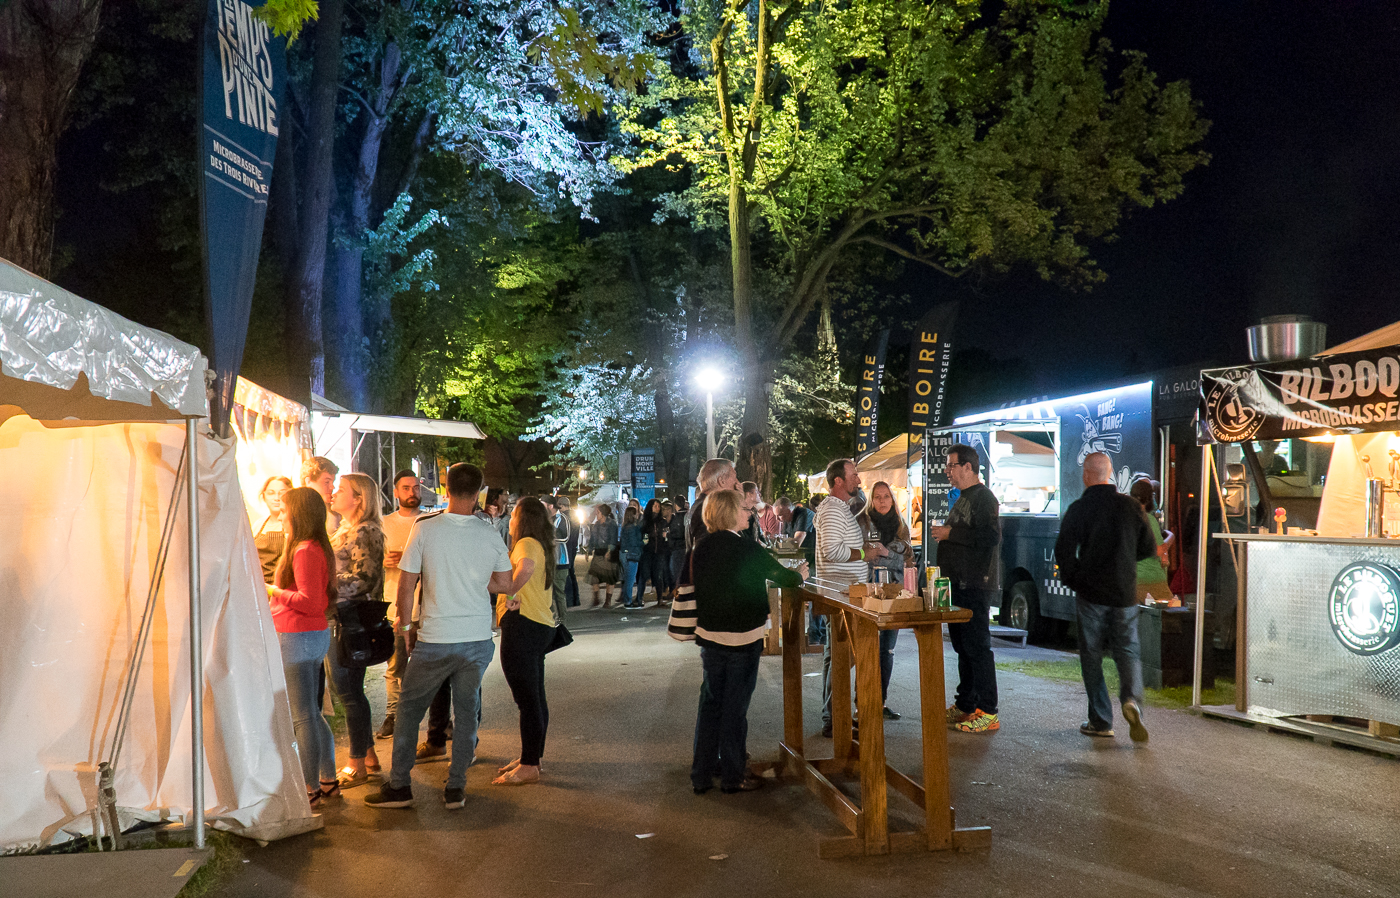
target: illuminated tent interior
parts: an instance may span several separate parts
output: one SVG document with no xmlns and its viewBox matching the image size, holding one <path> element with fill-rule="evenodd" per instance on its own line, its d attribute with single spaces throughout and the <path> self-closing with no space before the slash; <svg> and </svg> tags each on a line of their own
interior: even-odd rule
<svg viewBox="0 0 1400 898">
<path fill-rule="evenodd" d="M 218 441 L 207 431 L 206 361 L 195 347 L 135 324 L 0 260 L 0 462 L 9 473 L 0 486 L 0 574 L 5 579 L 0 611 L 0 732 L 10 766 L 0 813 L 0 851 L 43 847 L 95 832 L 99 763 L 114 770 L 116 828 L 124 831 L 139 821 L 192 821 L 198 790 L 210 825 L 258 839 L 276 839 L 317 827 L 304 798 L 276 635 L 272 627 L 235 463 L 234 441 Z M 192 705 L 191 542 L 198 548 L 203 754 L 195 765 Z M 190 528 L 186 450 L 192 443 L 197 459 L 197 528 Z"/>
</svg>

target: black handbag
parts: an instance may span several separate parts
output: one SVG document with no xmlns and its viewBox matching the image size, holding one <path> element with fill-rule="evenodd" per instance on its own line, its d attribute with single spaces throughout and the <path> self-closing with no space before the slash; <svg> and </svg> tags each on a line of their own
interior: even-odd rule
<svg viewBox="0 0 1400 898">
<path fill-rule="evenodd" d="M 344 668 L 363 668 L 386 662 L 393 656 L 395 648 L 394 626 L 387 617 L 389 603 L 380 600 L 337 604 L 333 636 L 338 662 Z"/>
<path fill-rule="evenodd" d="M 569 645 L 574 641 L 572 634 L 562 622 L 556 625 L 551 641 L 545 650 L 546 654 Z"/>
</svg>

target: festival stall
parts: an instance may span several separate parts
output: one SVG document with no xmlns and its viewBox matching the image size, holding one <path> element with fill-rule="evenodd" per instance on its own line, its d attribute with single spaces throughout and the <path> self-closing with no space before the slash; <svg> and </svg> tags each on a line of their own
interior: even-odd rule
<svg viewBox="0 0 1400 898">
<path fill-rule="evenodd" d="M 280 659 L 236 470 L 234 442 L 217 440 L 207 431 L 206 361 L 195 347 L 131 322 L 0 260 L 0 463 L 11 473 L 0 484 L 0 566 L 5 585 L 0 608 L 0 737 L 12 769 L 0 807 L 0 851 L 34 849 L 97 833 L 117 839 L 138 821 L 183 821 L 201 844 L 204 823 L 264 841 L 319 827 L 305 800 Z"/>
<path fill-rule="evenodd" d="M 260 490 L 270 476 L 287 476 L 297 487 L 301 463 L 313 454 L 309 412 L 304 406 L 261 387 L 240 376 L 236 383 L 234 403 L 231 416 L 232 432 L 237 444 L 236 454 L 239 483 L 250 521 L 255 529 L 269 511 L 260 501 Z"/>
<path fill-rule="evenodd" d="M 1287 723 L 1304 731 L 1340 718 L 1363 720 L 1367 727 L 1352 738 L 1339 729 L 1328 738 L 1375 746 L 1400 740 L 1400 598 L 1400 436 L 1400 332 L 1393 326 L 1313 357 L 1202 371 L 1201 384 L 1202 496 L 1214 496 L 1227 517 L 1235 506 L 1256 504 L 1231 500 L 1220 452 L 1237 446 L 1252 472 L 1258 506 L 1273 513 L 1212 536 L 1231 545 L 1230 559 L 1237 570 L 1236 706 L 1204 709 L 1222 716 Z M 1205 583 L 1210 502 L 1202 502 L 1198 580 Z M 1196 663 L 1199 674 L 1203 652 L 1203 620 L 1197 615 Z M 1308 477 L 1308 462 L 1319 468 L 1317 476 Z M 1200 704 L 1199 675 L 1194 701 Z"/>
</svg>

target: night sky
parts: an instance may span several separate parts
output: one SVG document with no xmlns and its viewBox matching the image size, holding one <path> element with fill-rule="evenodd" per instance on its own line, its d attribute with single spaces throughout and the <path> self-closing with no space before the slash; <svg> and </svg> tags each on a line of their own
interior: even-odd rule
<svg viewBox="0 0 1400 898">
<path fill-rule="evenodd" d="M 1245 362 L 1244 329 L 1265 314 L 1307 313 L 1327 324 L 1330 345 L 1400 319 L 1400 0 L 1118 0 L 1109 7 L 1108 36 L 1118 49 L 1142 49 L 1161 80 L 1187 79 L 1212 126 L 1205 143 L 1212 163 L 1188 174 L 1184 196 L 1156 208 L 1134 212 L 1114 244 L 1097 247 L 1096 256 L 1110 279 L 1090 292 L 1074 292 L 1041 282 L 1033 273 L 1017 272 L 994 282 L 954 281 L 913 264 L 896 288 L 911 295 L 913 308 L 903 330 L 893 321 L 892 359 L 901 354 L 913 322 L 932 304 L 956 298 L 964 302 L 954 344 L 1012 362 L 1031 393 L 1054 394 L 1175 365 Z M 99 189 L 102 135 L 89 130 L 66 134 L 60 159 L 58 241 L 70 263 L 56 265 L 56 281 L 119 312 L 190 338 L 201 331 L 198 303 L 154 315 L 149 271 L 165 270 L 179 304 L 198 292 L 198 269 L 172 270 L 171 258 L 153 245 L 155 208 L 142 190 L 113 196 Z"/>
<path fill-rule="evenodd" d="M 1168 204 L 1136 212 L 1123 228 L 1119 242 L 1100 248 L 1096 256 L 1110 280 L 1086 294 L 1042 284 L 1034 274 L 1014 274 L 996 284 L 966 285 L 923 271 L 905 276 L 916 308 L 958 296 L 964 303 L 954 342 L 1029 364 L 1037 392 L 1050 393 L 1170 366 L 1207 361 L 1229 364 L 1246 361 L 1244 329 L 1266 314 L 1305 313 L 1327 324 L 1329 346 L 1400 319 L 1400 3 L 1378 0 L 1291 2 L 1230 2 L 1226 0 L 1120 0 L 1111 7 L 1106 31 L 1117 49 L 1141 49 L 1163 82 L 1186 78 L 1212 127 L 1204 145 L 1214 158 L 1207 167 L 1188 173 L 1184 195 Z"/>
</svg>

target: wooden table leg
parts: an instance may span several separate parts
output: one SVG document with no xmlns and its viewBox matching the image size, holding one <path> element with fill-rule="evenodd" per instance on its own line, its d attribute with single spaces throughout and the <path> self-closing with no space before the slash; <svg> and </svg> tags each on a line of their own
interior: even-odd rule
<svg viewBox="0 0 1400 898">
<path fill-rule="evenodd" d="M 802 601 L 797 590 L 784 589 L 781 593 L 782 648 L 784 723 L 784 743 L 799 756 L 805 756 L 803 745 L 802 641 L 797 638 L 797 633 L 805 628 L 804 614 L 806 603 Z"/>
<path fill-rule="evenodd" d="M 769 610 L 769 628 L 765 637 L 764 655 L 776 655 L 781 653 L 780 644 L 780 638 L 782 614 L 781 609 L 781 590 L 776 588 L 768 588 Z"/>
<path fill-rule="evenodd" d="M 831 658 L 829 683 L 831 692 L 832 734 L 834 751 L 832 756 L 839 761 L 848 761 L 854 758 L 851 703 L 851 633 L 845 612 L 837 610 L 828 614 L 828 636 Z"/>
<path fill-rule="evenodd" d="M 945 689 L 942 624 L 934 624 L 914 627 L 918 648 L 921 701 L 925 826 L 930 851 L 951 849 L 953 825 L 949 785 L 947 737 L 945 719 Z"/>
<path fill-rule="evenodd" d="M 873 621 L 852 615 L 847 620 L 851 625 L 856 661 L 857 698 L 861 722 L 860 755 L 861 809 L 864 817 L 865 854 L 888 854 L 890 850 L 888 815 L 888 799 L 879 649 L 879 629 Z"/>
</svg>

